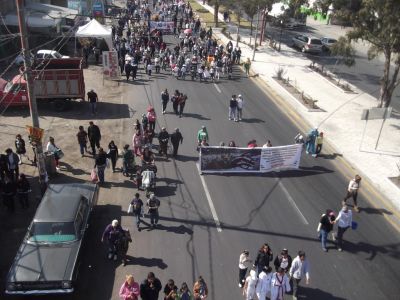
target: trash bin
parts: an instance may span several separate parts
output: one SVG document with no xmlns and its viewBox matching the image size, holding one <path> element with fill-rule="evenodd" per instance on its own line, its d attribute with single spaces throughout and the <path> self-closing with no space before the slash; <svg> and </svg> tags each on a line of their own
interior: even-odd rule
<svg viewBox="0 0 400 300">
<path fill-rule="evenodd" d="M 57 174 L 55 158 L 54 153 L 50 152 L 45 152 L 44 155 L 45 166 L 47 174 L 51 177 Z"/>
</svg>

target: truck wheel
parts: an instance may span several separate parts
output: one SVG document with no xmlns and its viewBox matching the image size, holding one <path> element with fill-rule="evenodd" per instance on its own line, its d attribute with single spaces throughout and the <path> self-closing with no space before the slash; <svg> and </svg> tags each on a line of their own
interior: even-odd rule
<svg viewBox="0 0 400 300">
<path fill-rule="evenodd" d="M 56 112 L 61 112 L 66 110 L 67 108 L 67 101 L 65 100 L 55 100 L 53 103 L 53 107 Z"/>
</svg>

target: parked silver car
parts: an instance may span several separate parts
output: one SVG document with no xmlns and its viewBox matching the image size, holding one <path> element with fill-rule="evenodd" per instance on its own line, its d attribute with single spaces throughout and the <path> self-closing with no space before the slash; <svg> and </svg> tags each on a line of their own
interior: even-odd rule
<svg viewBox="0 0 400 300">
<path fill-rule="evenodd" d="M 321 37 L 322 46 L 322 50 L 325 51 L 330 51 L 332 46 L 337 42 L 337 40 L 332 38 L 324 37 L 322 39 Z"/>
<path fill-rule="evenodd" d="M 293 43 L 293 47 L 295 47 L 299 49 L 303 52 L 312 53 L 320 53 L 322 50 L 322 43 L 320 39 L 318 38 L 302 35 L 298 35 L 294 37 L 293 37 L 292 41 Z"/>
</svg>

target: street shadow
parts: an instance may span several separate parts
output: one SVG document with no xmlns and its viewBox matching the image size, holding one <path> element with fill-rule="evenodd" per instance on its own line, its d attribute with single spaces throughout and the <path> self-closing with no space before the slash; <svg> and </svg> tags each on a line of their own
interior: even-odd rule
<svg viewBox="0 0 400 300">
<path fill-rule="evenodd" d="M 108 102 L 99 102 L 97 106 L 97 114 L 93 115 L 91 112 L 91 108 L 89 102 L 71 102 L 68 108 L 64 111 L 58 112 L 53 109 L 51 104 L 46 106 L 43 104 L 39 106 L 40 118 L 44 119 L 47 117 L 57 117 L 67 119 L 85 120 L 100 119 L 117 119 L 130 118 L 130 114 L 131 110 L 127 104 L 114 103 Z"/>
<path fill-rule="evenodd" d="M 167 268 L 168 266 L 162 259 L 158 258 L 157 258 L 135 257 L 127 255 L 127 265 L 138 265 L 146 267 L 156 267 L 163 270 Z"/>
<path fill-rule="evenodd" d="M 319 159 L 320 158 L 332 160 L 336 159 L 338 157 L 343 157 L 343 155 L 339 153 L 333 152 L 335 153 L 327 154 L 322 153 L 318 154 Z"/>
<path fill-rule="evenodd" d="M 257 123 L 265 123 L 265 121 L 257 118 L 244 118 L 246 119 L 242 119 L 240 122 L 252 124 Z"/>
<path fill-rule="evenodd" d="M 194 118 L 200 120 L 210 120 L 212 119 L 203 116 L 199 114 L 193 113 L 184 113 L 183 116 L 185 118 Z"/>
<path fill-rule="evenodd" d="M 400 243 L 390 244 L 377 246 L 362 242 L 353 243 L 353 242 L 346 240 L 344 241 L 343 250 L 355 254 L 365 253 L 367 256 L 363 259 L 371 261 L 375 258 L 377 254 L 382 254 L 392 257 L 396 259 L 400 259 Z"/>
<path fill-rule="evenodd" d="M 382 208 L 363 207 L 359 207 L 360 212 L 364 212 L 368 214 L 386 215 L 393 215 L 393 213 L 392 212 Z"/>
<path fill-rule="evenodd" d="M 175 185 L 180 184 L 184 183 L 182 181 L 178 179 L 168 178 L 157 178 L 157 182 L 165 182 L 167 186 L 168 185 L 173 185 L 177 186 Z"/>
<path fill-rule="evenodd" d="M 50 177 L 49 183 L 51 184 L 53 183 L 57 184 L 74 183 L 84 183 L 88 181 L 88 180 L 81 179 L 74 177 L 73 177 L 69 174 L 63 173 L 63 171 L 61 171 L 56 174 Z"/>
<path fill-rule="evenodd" d="M 298 299 L 314 299 L 333 300 L 346 300 L 346 298 L 338 297 L 331 294 L 327 292 L 317 288 L 311 288 L 306 286 L 302 286 L 300 291 L 299 292 Z"/>
<path fill-rule="evenodd" d="M 193 234 L 193 230 L 190 229 L 183 225 L 175 226 L 166 226 L 158 223 L 157 230 L 162 230 L 178 234 L 186 234 L 191 235 Z M 164 217 L 160 217 L 160 220 L 164 219 L 162 218 Z"/>
<path fill-rule="evenodd" d="M 131 79 L 127 81 L 126 79 L 120 79 L 115 81 L 117 81 L 117 82 L 133 85 L 147 85 L 147 83 L 143 81 L 145 80 L 139 79 L 131 80 L 133 79 Z"/>
<path fill-rule="evenodd" d="M 60 159 L 59 165 L 60 163 L 60 168 L 61 172 L 69 172 L 73 175 L 77 176 L 82 175 L 88 175 L 88 179 L 89 178 L 90 172 L 88 172 L 84 170 L 75 168 L 69 164 L 61 160 Z"/>
<path fill-rule="evenodd" d="M 178 155 L 175 159 L 175 160 L 183 162 L 194 161 L 192 162 L 197 162 L 199 161 L 199 157 L 197 156 L 192 156 L 182 155 L 178 154 Z"/>
<path fill-rule="evenodd" d="M 176 195 L 176 192 L 177 186 L 161 185 L 162 186 L 157 185 L 155 189 L 155 192 L 156 196 L 161 197 L 167 197 Z"/>
</svg>

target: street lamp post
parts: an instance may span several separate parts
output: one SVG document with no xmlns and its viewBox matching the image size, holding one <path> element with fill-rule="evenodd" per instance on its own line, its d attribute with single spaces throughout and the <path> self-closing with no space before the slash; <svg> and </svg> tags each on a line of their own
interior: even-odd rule
<svg viewBox="0 0 400 300">
<path fill-rule="evenodd" d="M 279 46 L 279 50 L 278 50 L 280 53 L 281 49 L 282 33 L 283 31 L 283 20 L 280 20 L 280 31 Z"/>
</svg>

